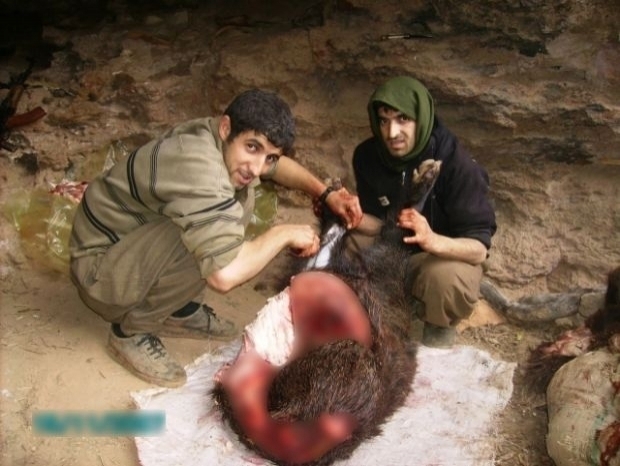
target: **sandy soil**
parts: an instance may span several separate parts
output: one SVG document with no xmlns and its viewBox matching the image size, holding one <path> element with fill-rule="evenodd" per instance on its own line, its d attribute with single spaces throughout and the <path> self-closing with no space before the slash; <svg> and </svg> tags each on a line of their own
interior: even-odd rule
<svg viewBox="0 0 620 466">
<path fill-rule="evenodd" d="M 138 465 L 134 442 L 129 438 L 57 438 L 36 436 L 32 430 L 32 414 L 38 410 L 102 410 L 125 409 L 132 407 L 129 392 L 147 388 L 151 385 L 136 378 L 111 359 L 104 350 L 109 326 L 81 302 L 68 276 L 43 270 L 30 262 L 26 262 L 16 269 L 13 277 L 2 285 L 2 317 L 0 321 L 1 347 L 0 381 L 1 385 L 2 465 Z M 225 296 L 211 292 L 209 302 L 217 311 L 231 319 L 241 328 L 251 320 L 255 312 L 264 304 L 265 296 L 254 290 L 255 280 Z M 164 345 L 184 366 L 217 346 L 217 342 L 167 339 Z"/>
</svg>

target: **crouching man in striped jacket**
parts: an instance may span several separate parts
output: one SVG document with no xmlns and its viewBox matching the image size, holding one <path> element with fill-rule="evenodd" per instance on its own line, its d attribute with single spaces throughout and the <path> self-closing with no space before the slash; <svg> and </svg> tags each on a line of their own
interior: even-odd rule
<svg viewBox="0 0 620 466">
<path fill-rule="evenodd" d="M 292 153 L 295 134 L 294 120 L 288 105 L 275 94 L 259 90 L 250 90 L 236 96 L 221 116 L 198 119 L 184 123 L 142 146 L 90 183 L 76 213 L 70 242 L 72 279 L 86 305 L 111 324 L 107 348 L 116 361 L 145 381 L 174 388 L 186 382 L 186 372 L 167 352 L 159 337 L 204 338 L 231 338 L 238 333 L 233 323 L 217 316 L 202 300 L 207 286 L 224 293 L 254 277 L 283 249 L 290 248 L 303 258 L 316 254 L 320 240 L 311 225 L 279 224 L 252 240 L 244 239 L 254 206 L 255 188 L 262 179 L 270 179 L 288 188 L 303 191 L 315 198 L 319 198 L 351 228 L 358 226 L 362 215 L 358 199 L 343 189 L 332 191 L 307 170 L 286 155 Z"/>
</svg>

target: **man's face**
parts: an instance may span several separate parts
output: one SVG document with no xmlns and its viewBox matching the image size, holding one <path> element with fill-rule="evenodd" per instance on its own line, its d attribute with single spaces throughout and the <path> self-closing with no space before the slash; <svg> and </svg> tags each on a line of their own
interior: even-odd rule
<svg viewBox="0 0 620 466">
<path fill-rule="evenodd" d="M 377 114 L 379 119 L 380 130 L 383 141 L 390 154 L 395 157 L 402 157 L 408 154 L 414 149 L 416 141 L 416 122 L 402 112 L 382 106 L 378 108 Z"/>
<path fill-rule="evenodd" d="M 265 135 L 251 131 L 244 132 L 236 136 L 233 140 L 229 141 L 228 136 L 230 133 L 230 121 L 227 116 L 223 116 L 219 128 L 220 137 L 224 141 L 223 148 L 224 161 L 234 188 L 238 190 L 243 188 L 256 178 L 269 172 L 280 156 L 283 155 L 281 149 L 276 147 L 269 141 Z"/>
</svg>

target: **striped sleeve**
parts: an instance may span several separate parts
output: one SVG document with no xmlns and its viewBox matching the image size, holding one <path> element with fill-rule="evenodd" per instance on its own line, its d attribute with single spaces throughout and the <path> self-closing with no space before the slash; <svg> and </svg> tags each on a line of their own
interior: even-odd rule
<svg viewBox="0 0 620 466">
<path fill-rule="evenodd" d="M 184 123 L 159 139 L 152 140 L 118 162 L 109 170 L 90 183 L 75 217 L 71 242 L 72 257 L 89 254 L 93 251 L 101 251 L 120 241 L 123 237 L 146 223 L 167 217 L 179 227 L 181 238 L 188 250 L 196 257 L 204 277 L 230 263 L 240 250 L 253 205 L 253 195 L 251 190 L 234 191 L 223 159 L 221 142 L 217 136 L 217 119 L 204 118 Z"/>
<path fill-rule="evenodd" d="M 164 215 L 170 217 L 181 230 L 181 237 L 186 247 L 198 260 L 203 278 L 231 262 L 237 255 L 244 239 L 245 228 L 244 221 L 244 207 L 237 199 L 221 154 L 209 135 L 182 134 L 169 137 L 152 150 L 149 164 L 148 197 L 151 203 Z M 148 187 L 143 186 L 138 195 Z"/>
</svg>

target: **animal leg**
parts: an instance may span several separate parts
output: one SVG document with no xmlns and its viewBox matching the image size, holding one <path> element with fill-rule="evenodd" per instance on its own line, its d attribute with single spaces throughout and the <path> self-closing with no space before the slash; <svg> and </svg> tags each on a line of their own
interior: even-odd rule
<svg viewBox="0 0 620 466">
<path fill-rule="evenodd" d="M 412 188 L 410 200 L 411 206 L 419 212 L 421 212 L 426 200 L 432 189 L 440 173 L 441 161 L 429 159 L 422 162 L 418 169 L 414 170 L 412 178 Z"/>
</svg>

